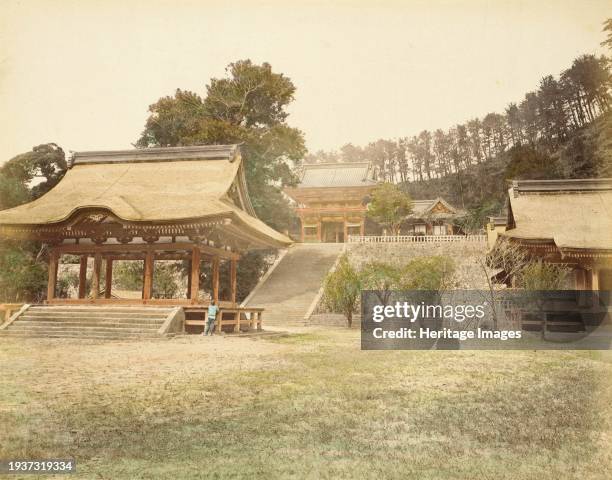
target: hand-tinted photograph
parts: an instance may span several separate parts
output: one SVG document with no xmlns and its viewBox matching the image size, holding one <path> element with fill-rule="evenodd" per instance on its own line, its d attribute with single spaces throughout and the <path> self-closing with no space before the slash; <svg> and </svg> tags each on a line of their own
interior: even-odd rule
<svg viewBox="0 0 612 480">
<path fill-rule="evenodd" d="M 612 473 L 612 7 L 610 0 L 234 0 L 3 0 L 0 5 L 0 474 L 1 478 L 327 480 L 610 480 Z"/>
</svg>

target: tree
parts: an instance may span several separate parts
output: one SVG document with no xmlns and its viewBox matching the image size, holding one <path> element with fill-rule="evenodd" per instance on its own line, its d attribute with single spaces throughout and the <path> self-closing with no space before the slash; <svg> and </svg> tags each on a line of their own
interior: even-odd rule
<svg viewBox="0 0 612 480">
<path fill-rule="evenodd" d="M 47 283 L 46 266 L 36 255 L 39 245 L 34 243 L 12 242 L 7 240 L 0 242 L 0 301 L 9 303 L 30 301 L 39 302 L 43 300 Z"/>
<path fill-rule="evenodd" d="M 287 124 L 288 113 L 287 108 L 294 98 L 295 87 L 291 80 L 282 74 L 274 72 L 269 63 L 255 64 L 249 60 L 240 60 L 228 65 L 226 77 L 210 79 L 204 98 L 193 92 L 177 90 L 174 96 L 163 97 L 149 107 L 150 115 L 146 122 L 144 130 L 136 143 L 138 147 L 208 144 L 240 144 L 250 197 L 255 211 L 260 219 L 274 228 L 281 231 L 290 229 L 295 220 L 295 214 L 282 193 L 282 187 L 298 182 L 293 166 L 298 165 L 306 152 L 303 133 Z M 255 252 L 244 257 L 239 263 L 239 296 L 245 294 L 243 289 L 256 283 L 261 275 L 261 270 L 266 264 L 265 253 Z"/>
<path fill-rule="evenodd" d="M 520 143 L 522 139 L 523 121 L 521 117 L 520 111 L 516 103 L 510 103 L 506 109 L 506 123 L 507 123 L 510 136 L 510 141 L 512 145 L 516 145 Z"/>
<path fill-rule="evenodd" d="M 361 148 L 348 144 L 339 156 L 336 152 L 317 152 L 315 157 L 321 161 L 328 157 L 335 161 L 346 161 L 351 158 L 366 158 L 371 162 L 376 179 L 385 182 L 399 181 L 405 184 L 425 184 L 417 187 L 406 187 L 413 192 L 429 196 L 437 195 L 457 199 L 464 208 L 475 207 L 479 202 L 497 199 L 496 189 L 503 188 L 504 169 L 509 162 L 509 168 L 528 178 L 549 178 L 545 175 L 578 177 L 607 175 L 612 168 L 610 164 L 609 130 L 606 126 L 610 111 L 612 82 L 609 58 L 588 54 L 577 57 L 570 67 L 557 75 L 545 75 L 536 90 L 525 94 L 523 101 L 509 103 L 503 114 L 492 112 L 479 119 L 474 119 L 445 131 L 437 128 L 433 134 L 427 129 L 414 136 L 392 140 L 378 139 Z M 607 38 L 601 45 L 612 47 L 612 18 L 603 23 Z M 556 162 L 560 151 L 566 149 L 565 153 L 578 152 L 575 160 L 566 155 L 567 164 L 557 167 Z M 523 147 L 532 147 L 524 159 L 516 159 L 516 153 Z M 582 131 L 595 127 L 597 131 L 591 138 Z"/>
<path fill-rule="evenodd" d="M 136 143 L 137 147 L 143 148 L 151 146 L 178 146 L 189 143 L 188 139 L 197 134 L 200 129 L 200 122 L 205 120 L 204 104 L 201 97 L 193 92 L 177 89 L 174 96 L 168 96 L 161 98 L 155 103 L 149 106 L 150 115 L 146 122 L 144 130 Z"/>
<path fill-rule="evenodd" d="M 514 179 L 550 179 L 559 177 L 559 167 L 555 159 L 531 146 L 514 146 L 509 153 L 509 160 L 506 166 L 505 173 L 505 179 L 509 180 Z"/>
<path fill-rule="evenodd" d="M 281 74 L 273 72 L 270 64 L 255 65 L 249 60 L 241 60 L 227 65 L 227 78 L 213 78 L 207 86 L 204 99 L 192 92 L 177 90 L 174 97 L 163 97 L 148 108 L 151 113 L 145 124 L 145 128 L 136 144 L 140 147 L 208 144 L 241 143 L 249 190 L 255 210 L 262 220 L 280 230 L 288 229 L 294 216 L 281 192 L 282 185 L 294 185 L 297 179 L 291 166 L 300 162 L 305 153 L 303 133 L 285 123 L 288 116 L 287 107 L 294 100 L 295 88 L 290 79 Z"/>
<path fill-rule="evenodd" d="M 603 24 L 604 26 L 603 30 L 606 35 L 606 39 L 600 43 L 603 46 L 607 46 L 611 51 L 612 49 L 612 18 L 609 18 L 605 20 Z"/>
<path fill-rule="evenodd" d="M 0 166 L 0 209 L 11 208 L 38 198 L 56 185 L 66 172 L 67 166 L 63 150 L 54 143 L 37 145 L 31 151 L 16 156 Z M 39 242 L 17 242 L 2 239 L 0 243 L 0 301 L 15 302 L 28 301 L 41 302 L 45 296 L 47 266 L 45 260 L 46 251 Z"/>
<path fill-rule="evenodd" d="M 400 290 L 425 290 L 439 292 L 446 290 L 452 286 L 455 269 L 455 264 L 452 258 L 445 256 L 432 256 L 412 259 L 401 271 L 398 286 Z"/>
<path fill-rule="evenodd" d="M 0 209 L 10 208 L 38 198 L 56 185 L 64 175 L 67 169 L 67 165 L 64 152 L 60 147 L 53 143 L 37 145 L 31 151 L 16 156 L 9 160 L 0 167 Z"/>
<path fill-rule="evenodd" d="M 498 292 L 504 289 L 512 284 L 520 273 L 530 261 L 528 254 L 524 249 L 504 238 L 499 238 L 491 251 L 485 256 L 476 258 L 476 262 L 483 274 L 485 278 L 488 289 L 487 294 L 493 316 L 493 328 L 497 330 L 498 324 L 497 310 L 495 307 L 498 303 Z"/>
<path fill-rule="evenodd" d="M 361 162 L 366 161 L 365 153 L 363 149 L 357 146 L 355 146 L 349 143 L 340 148 L 341 156 L 343 162 Z"/>
<path fill-rule="evenodd" d="M 324 283 L 324 293 L 323 302 L 327 309 L 334 312 L 339 312 L 345 315 L 348 328 L 351 328 L 353 315 L 356 311 L 358 303 L 360 298 L 362 286 L 361 275 L 350 263 L 347 254 L 342 254 L 335 269 L 326 276 Z"/>
<path fill-rule="evenodd" d="M 179 287 L 178 278 L 180 275 L 180 264 L 176 262 L 169 262 L 165 261 L 155 263 L 153 278 L 153 294 L 154 298 L 171 298 L 175 297 Z M 128 290 L 141 290 L 142 286 L 144 270 L 144 263 L 141 261 L 128 261 L 120 260 L 115 262 L 113 280 L 118 288 Z"/>
<path fill-rule="evenodd" d="M 410 214 L 412 210 L 412 201 L 409 195 L 400 189 L 396 185 L 389 183 L 383 183 L 374 189 L 372 195 L 372 200 L 368 207 L 367 216 L 371 218 L 380 224 L 391 229 L 393 235 L 398 235 L 400 227 L 406 216 Z"/>
<path fill-rule="evenodd" d="M 539 130 L 550 146 L 557 147 L 566 136 L 568 122 L 564 105 L 563 90 L 559 82 L 551 75 L 547 75 L 541 80 L 539 89 L 537 93 Z"/>
<path fill-rule="evenodd" d="M 471 234 L 482 233 L 484 227 L 487 222 L 489 216 L 493 216 L 499 212 L 501 206 L 499 202 L 495 200 L 484 202 L 480 205 L 469 209 L 463 217 L 458 218 L 455 222 L 465 234 Z"/>
<path fill-rule="evenodd" d="M 400 281 L 402 274 L 401 270 L 398 266 L 383 262 L 377 261 L 371 261 L 362 267 L 361 271 L 362 287 L 365 290 L 374 290 L 381 304 L 386 305 L 390 297 L 393 290 L 399 290 Z"/>
<path fill-rule="evenodd" d="M 242 255 L 240 259 L 237 263 L 237 274 L 236 297 L 238 303 L 242 302 L 254 288 L 260 279 L 270 267 L 276 258 L 276 252 L 272 251 L 248 251 Z M 230 282 L 226 279 L 230 279 L 230 261 L 220 262 L 219 273 L 220 280 L 219 291 L 220 298 L 230 298 L 231 292 Z M 211 285 L 212 273 L 212 267 L 210 262 L 207 262 L 201 266 L 200 279 L 200 285 L 207 286 Z"/>
<path fill-rule="evenodd" d="M 578 134 L 571 139 L 556 153 L 559 160 L 559 168 L 564 178 L 595 178 L 605 176 L 604 171 L 604 160 L 598 151 L 597 146 L 597 139 L 590 135 L 582 135 Z"/>
</svg>

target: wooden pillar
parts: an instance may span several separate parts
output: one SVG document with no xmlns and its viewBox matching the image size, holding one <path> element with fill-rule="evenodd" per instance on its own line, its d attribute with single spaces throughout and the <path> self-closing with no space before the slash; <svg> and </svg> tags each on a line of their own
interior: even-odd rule
<svg viewBox="0 0 612 480">
<path fill-rule="evenodd" d="M 153 280 L 154 260 L 154 255 L 152 251 L 147 251 L 145 256 L 144 265 L 143 295 L 143 299 L 146 300 L 151 299 L 152 295 Z"/>
<path fill-rule="evenodd" d="M 191 297 L 191 293 L 192 273 L 192 267 L 191 262 L 190 260 L 187 270 L 187 298 L 190 299 Z"/>
<path fill-rule="evenodd" d="M 575 288 L 578 292 L 578 305 L 584 307 L 589 306 L 592 299 L 585 290 L 588 290 L 588 285 L 587 276 L 588 272 L 584 269 L 579 267 L 574 270 L 575 278 Z"/>
<path fill-rule="evenodd" d="M 319 218 L 317 225 L 317 239 L 320 243 L 322 239 L 322 223 L 320 219 Z"/>
<path fill-rule="evenodd" d="M 363 236 L 365 235 L 365 219 L 363 219 L 360 225 L 360 235 Z"/>
<path fill-rule="evenodd" d="M 219 300 L 219 257 L 215 256 L 213 259 L 212 268 L 212 283 L 213 299 L 218 306 Z"/>
<path fill-rule="evenodd" d="M 575 282 L 575 289 L 578 290 L 585 290 L 586 288 L 586 271 L 580 268 L 578 268 L 574 270 Z"/>
<path fill-rule="evenodd" d="M 80 257 L 79 278 L 78 298 L 81 299 L 85 298 L 87 292 L 86 289 L 86 279 L 87 271 L 88 255 L 83 255 Z"/>
<path fill-rule="evenodd" d="M 592 273 L 592 279 L 591 288 L 594 292 L 599 290 L 599 271 L 597 268 L 593 268 Z"/>
<path fill-rule="evenodd" d="M 343 234 L 344 240 L 343 238 L 344 243 L 347 243 L 348 241 L 348 223 L 346 218 L 344 218 L 343 227 Z"/>
<path fill-rule="evenodd" d="M 105 298 L 111 298 L 112 282 L 113 268 L 113 260 L 109 258 L 106 259 L 105 282 Z"/>
<path fill-rule="evenodd" d="M 102 258 L 101 253 L 96 253 L 94 256 L 94 266 L 92 280 L 92 298 L 97 299 L 99 294 L 100 286 L 101 268 Z"/>
<path fill-rule="evenodd" d="M 230 299 L 232 303 L 236 303 L 237 287 L 237 260 L 233 257 L 230 262 Z"/>
<path fill-rule="evenodd" d="M 199 291 L 200 263 L 201 257 L 201 253 L 198 247 L 194 247 L 192 250 L 191 259 L 190 273 L 189 290 L 189 297 L 192 301 L 192 303 L 197 303 L 198 299 Z"/>
<path fill-rule="evenodd" d="M 598 307 L 600 304 L 600 297 L 599 292 L 600 288 L 599 281 L 599 269 L 593 266 L 592 273 L 592 283 L 591 288 L 593 292 L 592 296 L 593 298 L 593 307 Z"/>
<path fill-rule="evenodd" d="M 58 253 L 52 249 L 49 255 L 48 277 L 47 300 L 51 300 L 55 298 L 56 290 L 59 257 Z"/>
</svg>

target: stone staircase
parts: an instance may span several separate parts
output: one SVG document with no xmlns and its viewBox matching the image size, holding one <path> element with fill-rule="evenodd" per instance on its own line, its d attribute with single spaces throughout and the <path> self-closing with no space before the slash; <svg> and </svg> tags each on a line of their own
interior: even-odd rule
<svg viewBox="0 0 612 480">
<path fill-rule="evenodd" d="M 244 304 L 246 307 L 264 307 L 263 322 L 264 328 L 267 326 L 304 325 L 304 317 L 319 291 L 328 272 L 333 266 L 343 248 L 344 244 L 332 243 L 324 244 L 294 244 L 266 279 L 265 277 L 254 293 Z"/>
<path fill-rule="evenodd" d="M 123 339 L 162 338 L 158 331 L 170 314 L 174 311 L 174 307 L 123 306 L 50 306 L 34 305 L 26 310 L 4 330 L 0 330 L 0 336 L 21 337 L 78 338 L 99 339 Z"/>
</svg>

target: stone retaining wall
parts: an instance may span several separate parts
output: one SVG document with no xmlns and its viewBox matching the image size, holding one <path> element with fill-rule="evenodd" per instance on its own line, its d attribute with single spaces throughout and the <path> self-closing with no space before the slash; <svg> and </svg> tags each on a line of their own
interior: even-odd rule
<svg viewBox="0 0 612 480">
<path fill-rule="evenodd" d="M 405 264 L 414 258 L 441 255 L 448 256 L 454 260 L 456 268 L 455 274 L 456 280 L 455 289 L 482 289 L 487 288 L 486 277 L 479 264 L 484 258 L 486 254 L 486 244 L 466 242 L 465 243 L 442 242 L 438 243 L 406 244 L 347 244 L 347 249 L 351 263 L 359 267 L 371 261 L 379 261 L 394 264 Z"/>
<path fill-rule="evenodd" d="M 484 260 L 486 253 L 486 244 L 471 242 L 443 242 L 438 243 L 414 243 L 408 244 L 378 243 L 346 244 L 350 262 L 358 268 L 371 261 L 377 261 L 399 265 L 405 264 L 415 258 L 441 255 L 448 256 L 455 261 L 455 289 L 488 289 L 486 277 L 479 263 Z M 309 324 L 340 326 L 345 326 L 346 322 L 343 315 L 327 312 L 320 302 L 309 320 Z M 359 326 L 359 315 L 356 314 L 352 326 Z"/>
</svg>

